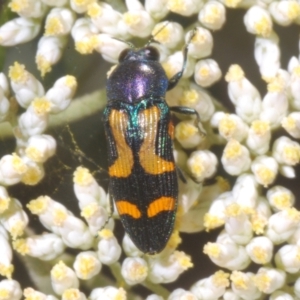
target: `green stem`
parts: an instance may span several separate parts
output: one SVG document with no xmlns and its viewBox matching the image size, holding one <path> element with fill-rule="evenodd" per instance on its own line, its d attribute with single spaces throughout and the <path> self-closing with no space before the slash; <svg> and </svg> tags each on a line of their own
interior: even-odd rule
<svg viewBox="0 0 300 300">
<path fill-rule="evenodd" d="M 153 283 L 149 281 L 145 281 L 142 285 L 154 293 L 164 298 L 165 299 L 169 297 L 170 293 L 167 289 L 162 286 L 158 284 Z"/>
</svg>

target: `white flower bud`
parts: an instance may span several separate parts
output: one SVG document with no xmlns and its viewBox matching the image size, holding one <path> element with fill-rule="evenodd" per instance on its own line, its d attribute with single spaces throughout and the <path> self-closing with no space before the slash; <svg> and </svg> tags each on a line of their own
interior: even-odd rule
<svg viewBox="0 0 300 300">
<path fill-rule="evenodd" d="M 147 11 L 143 10 L 129 10 L 123 14 L 123 25 L 127 32 L 134 36 L 142 38 L 144 38 L 150 35 L 155 23 L 154 22 L 154 21 Z"/>
<path fill-rule="evenodd" d="M 268 122 L 260 120 L 257 120 L 253 121 L 249 130 L 246 142 L 247 145 L 253 154 L 260 155 L 264 154 L 269 150 L 271 138 L 271 132 L 270 127 Z"/>
<path fill-rule="evenodd" d="M 17 281 L 13 280 L 4 280 L 0 281 L 0 287 L 1 295 L 4 295 L 3 300 L 18 300 L 22 299 L 22 289 L 20 285 Z"/>
<path fill-rule="evenodd" d="M 40 20 L 33 19 L 29 18 L 24 18 L 20 17 L 20 18 L 13 19 L 7 22 L 0 27 L 0 45 L 5 46 L 13 46 L 31 41 L 33 39 L 37 36 L 40 30 L 41 26 Z"/>
<path fill-rule="evenodd" d="M 277 23 L 283 26 L 287 26 L 291 24 L 294 20 L 299 18 L 300 14 L 300 5 L 297 1 L 293 0 L 288 0 L 290 1 L 284 0 L 280 0 L 282 1 L 271 2 L 269 8 L 268 8 L 272 16 Z"/>
<path fill-rule="evenodd" d="M 179 276 L 182 273 L 189 268 L 193 266 L 192 261 L 191 263 L 191 258 L 184 253 L 185 252 L 175 251 L 169 256 L 161 257 L 163 256 L 155 257 L 149 257 L 148 260 L 149 270 L 148 279 L 155 284 L 160 283 L 167 283 L 175 281 Z"/>
<path fill-rule="evenodd" d="M 10 244 L 8 235 L 6 231 L 2 225 L 0 227 L 0 241 L 1 245 L 0 250 L 0 275 L 9 278 L 11 278 L 12 274 L 14 270 L 14 267 L 12 263 L 12 249 Z M 0 290 L 1 288 L 1 282 L 0 284 Z"/>
<path fill-rule="evenodd" d="M 5 74 L 1 72 L 0 73 L 0 88 L 4 94 L 4 96 L 9 97 L 10 92 L 10 88 L 8 80 Z"/>
<path fill-rule="evenodd" d="M 212 35 L 210 31 L 202 27 L 197 27 L 193 30 L 196 30 L 196 31 L 189 45 L 188 52 L 189 56 L 190 56 L 196 59 L 200 59 L 211 55 L 213 46 L 213 39 Z M 185 39 L 186 43 L 187 43 L 190 37 L 190 35 L 195 31 L 191 30 L 193 31 L 190 31 L 186 34 Z"/>
<path fill-rule="evenodd" d="M 235 293 L 230 289 L 227 289 L 223 295 L 223 300 L 240 300 L 241 298 Z M 238 1 L 240 0 L 236 0 Z"/>
<path fill-rule="evenodd" d="M 281 126 L 294 138 L 299 139 L 300 137 L 300 112 L 292 112 L 286 117 L 282 119 Z M 300 81 L 299 82 L 300 84 Z"/>
<path fill-rule="evenodd" d="M 290 294 L 286 292 L 280 291 L 275 291 L 275 292 L 271 294 L 269 300 L 294 300 L 295 298 Z"/>
<path fill-rule="evenodd" d="M 202 25 L 208 28 L 208 29 L 215 30 L 221 29 L 226 20 L 226 10 L 223 4 L 217 1 L 212 0 L 205 3 L 201 9 L 198 15 L 198 19 Z"/>
<path fill-rule="evenodd" d="M 225 77 L 225 78 L 228 83 L 228 94 L 232 102 L 236 108 L 236 112 L 245 122 L 250 123 L 255 120 L 259 119 L 259 115 L 261 111 L 261 98 L 259 93 L 257 89 L 251 84 L 249 80 L 245 78 L 243 71 L 239 65 L 231 65 L 228 72 Z"/>
<path fill-rule="evenodd" d="M 127 284 L 132 285 L 138 284 L 143 282 L 146 278 L 148 274 L 148 268 L 147 264 L 145 260 L 139 257 L 126 257 L 122 264 L 121 271 L 122 276 L 126 282 Z"/>
<path fill-rule="evenodd" d="M 224 149 L 221 161 L 226 172 L 231 175 L 239 175 L 242 173 L 247 171 L 250 167 L 251 161 L 250 154 L 247 148 L 239 143 L 238 141 L 234 140 L 230 140 Z"/>
<path fill-rule="evenodd" d="M 101 238 L 101 239 L 98 244 L 98 257 L 100 261 L 104 264 L 109 265 L 115 263 L 120 258 L 121 252 L 122 251 L 120 246 L 112 231 L 108 229 L 103 229 L 99 234 Z"/>
<path fill-rule="evenodd" d="M 283 245 L 278 251 L 275 256 L 275 259 L 276 267 L 285 271 L 293 274 L 298 273 L 300 269 L 300 247 L 297 245 Z"/>
<path fill-rule="evenodd" d="M 277 269 L 265 268 L 260 268 L 255 276 L 254 280 L 255 284 L 260 291 L 266 294 L 270 294 L 276 290 L 281 288 L 284 284 L 286 279 L 286 273 L 282 271 Z"/>
<path fill-rule="evenodd" d="M 268 11 L 262 7 L 257 5 L 254 5 L 247 11 L 244 17 L 244 23 L 246 27 L 247 31 L 253 34 L 258 35 L 265 37 L 267 37 L 271 34 L 273 25 L 271 17 Z"/>
<path fill-rule="evenodd" d="M 24 18 L 39 18 L 43 17 L 47 10 L 47 7 L 43 2 L 34 0 L 29 0 L 25 1 L 19 0 L 12 0 L 8 5 L 12 11 L 16 13 L 20 16 Z"/>
<path fill-rule="evenodd" d="M 64 36 L 44 36 L 39 39 L 37 51 L 35 59 L 38 69 L 41 73 L 42 76 L 46 76 L 44 75 L 52 70 L 52 65 L 56 64 L 60 59 L 61 58 L 67 42 L 67 38 Z"/>
<path fill-rule="evenodd" d="M 53 8 L 48 14 L 46 19 L 45 22 L 45 36 L 63 36 L 69 34 L 71 30 L 75 20 L 75 14 L 70 9 L 64 8 Z"/>
<path fill-rule="evenodd" d="M 178 105 L 185 106 L 193 108 L 197 111 L 200 116 L 201 122 L 204 122 L 209 121 L 213 114 L 215 110 L 215 106 L 214 105 L 211 97 L 206 91 L 195 84 L 191 84 L 189 89 L 185 89 L 179 99 L 179 103 L 175 105 Z M 180 117 L 179 113 L 177 117 Z"/>
<path fill-rule="evenodd" d="M 77 87 L 77 82 L 75 77 L 71 75 L 67 75 L 63 77 L 62 77 L 55 81 L 55 82 L 52 88 L 48 90 L 45 96 L 45 97 L 50 103 L 50 109 L 51 107 L 50 113 L 57 113 L 62 111 L 66 109 L 69 105 L 76 91 Z"/>
<path fill-rule="evenodd" d="M 180 299 L 197 300 L 198 298 L 192 293 L 181 288 L 177 288 L 172 292 L 171 293 L 167 299 L 168 300 L 176 300 Z M 205 298 L 208 299 L 210 298 Z"/>
<path fill-rule="evenodd" d="M 63 261 L 61 261 L 56 264 L 52 268 L 50 273 L 51 277 L 51 281 L 52 287 L 55 293 L 61 296 L 66 289 L 74 288 L 78 288 L 79 286 L 79 281 L 74 271 L 70 268 L 65 265 Z"/>
<path fill-rule="evenodd" d="M 192 152 L 187 162 L 187 165 L 189 170 L 192 175 L 192 177 L 196 179 L 199 182 L 203 181 L 208 178 L 212 177 L 215 173 L 217 168 L 218 162 L 217 158 L 214 153 L 208 150 L 200 150 Z"/>
<path fill-rule="evenodd" d="M 161 64 L 164 69 L 168 78 L 173 78 L 171 77 L 182 70 L 183 61 L 184 59 L 182 51 L 176 51 L 176 52 L 169 56 L 166 61 Z M 185 69 L 184 70 L 182 77 L 185 78 L 191 77 L 192 73 L 193 75 L 195 62 L 194 59 L 189 56 L 188 56 Z"/>
<path fill-rule="evenodd" d="M 220 117 L 218 127 L 220 135 L 224 137 L 227 141 L 233 139 L 239 142 L 243 141 L 247 135 L 249 130 L 248 126 L 243 121 L 240 117 L 234 114 L 229 114 L 223 113 L 223 117 Z M 222 115 L 222 113 L 219 114 Z"/>
<path fill-rule="evenodd" d="M 268 219 L 269 219 L 272 213 L 268 202 L 263 197 L 259 197 L 257 206 L 256 207 L 254 211 L 252 209 L 251 215 L 251 219 L 252 227 L 253 231 L 257 234 L 261 234 L 265 232 L 265 227 L 266 227 L 268 223 Z"/>
<path fill-rule="evenodd" d="M 212 243 L 210 242 L 205 245 L 203 252 L 209 256 L 213 263 L 223 268 L 226 268 L 230 270 L 241 270 L 247 267 L 251 262 L 249 257 L 244 247 L 239 245 L 232 241 L 228 234 L 223 232 L 219 236 L 216 243 Z"/>
<path fill-rule="evenodd" d="M 283 210 L 276 213 L 271 216 L 268 221 L 268 225 L 266 233 L 266 236 L 269 237 L 272 242 L 277 245 L 278 244 L 282 243 L 291 237 L 295 231 L 297 227 L 300 220 L 300 212 L 298 211 L 294 208 L 290 208 Z"/>
<path fill-rule="evenodd" d="M 96 1 L 92 0 L 70 0 L 70 4 L 72 9 L 77 13 L 81 14 L 86 12 L 89 6 L 90 5 Z"/>
<path fill-rule="evenodd" d="M 18 101 L 19 105 L 23 107 L 23 108 L 27 108 L 35 98 L 43 96 L 45 92 L 43 87 L 41 83 L 30 73 L 26 70 L 24 65 L 19 64 L 18 62 L 14 62 L 14 65 L 9 67 L 9 76 L 11 80 L 11 85 L 13 90 L 15 94 L 16 100 Z"/>
<path fill-rule="evenodd" d="M 57 300 L 59 299 L 51 295 L 47 295 L 38 291 L 37 291 L 32 288 L 25 288 L 23 294 L 25 298 L 23 299 L 28 300 L 32 300 L 30 299 L 39 300 Z"/>
<path fill-rule="evenodd" d="M 13 243 L 14 249 L 23 255 L 27 255 L 38 258 L 45 261 L 52 260 L 56 258 L 64 252 L 65 246 L 61 238 L 56 235 L 52 233 L 44 233 L 40 235 L 31 236 L 25 239 L 18 239 Z"/>
<path fill-rule="evenodd" d="M 174 22 L 171 22 L 165 21 L 163 22 L 157 23 L 154 27 L 152 31 L 152 35 L 157 42 L 165 46 L 170 49 L 173 49 L 179 46 L 182 42 L 184 34 L 184 31 L 182 25 L 178 23 Z"/>
<path fill-rule="evenodd" d="M 11 104 L 10 106 L 10 101 L 8 99 L 5 95 L 4 91 L 1 87 L 1 84 L 0 87 L 0 122 L 2 122 L 6 120 L 9 115 Z"/>
<path fill-rule="evenodd" d="M 167 7 L 171 12 L 185 16 L 190 16 L 197 13 L 202 5 L 202 1 L 188 0 L 179 1 L 175 0 L 168 0 L 167 3 Z"/>
<path fill-rule="evenodd" d="M 257 288 L 254 283 L 254 279 L 253 281 L 255 275 L 253 273 L 249 272 L 246 273 L 238 271 L 233 271 L 230 277 L 232 283 L 231 285 L 233 292 L 237 295 L 241 297 L 240 299 L 248 299 L 246 300 L 254 299 L 258 299 L 260 298 L 262 294 Z"/>
<path fill-rule="evenodd" d="M 79 289 L 75 288 L 70 288 L 65 290 L 62 295 L 61 300 L 87 300 L 86 296 L 81 292 L 80 291 Z"/>
<path fill-rule="evenodd" d="M 254 53 L 255 59 L 259 67 L 260 72 L 263 78 L 267 81 L 276 76 L 277 73 L 280 67 L 280 56 L 279 39 L 276 33 L 272 32 L 269 37 L 256 37 L 255 44 L 255 48 Z"/>
<path fill-rule="evenodd" d="M 164 18 L 169 12 L 167 5 L 168 0 L 145 0 L 145 8 L 147 12 L 151 15 L 153 19 L 158 20 L 160 20 Z"/>
<path fill-rule="evenodd" d="M 298 142 L 293 141 L 287 137 L 283 136 L 277 139 L 276 139 L 273 145 L 272 154 L 279 164 L 283 164 L 287 165 L 294 166 L 299 163 L 300 157 L 300 146 Z"/>
<path fill-rule="evenodd" d="M 203 139 L 203 135 L 199 132 L 199 128 L 195 126 L 194 121 L 183 121 L 179 123 L 178 123 L 175 128 L 175 137 L 182 147 L 186 149 L 191 149 L 196 147 L 200 144 Z"/>
<path fill-rule="evenodd" d="M 24 162 L 17 154 L 14 154 L 10 155 L 4 155 L 0 160 L 0 183 L 4 185 L 12 185 L 17 183 L 21 181 L 22 177 L 26 172 L 28 169 L 27 165 Z"/>
<path fill-rule="evenodd" d="M 127 300 L 126 291 L 122 288 L 118 288 L 110 286 L 108 286 L 104 288 L 97 288 L 93 289 L 90 295 L 90 300 L 109 300 L 114 299 L 123 300 Z"/>
<path fill-rule="evenodd" d="M 122 247 L 126 255 L 131 257 L 135 257 L 142 256 L 143 254 L 136 246 L 132 241 L 129 236 L 125 233 L 122 242 Z"/>
<path fill-rule="evenodd" d="M 204 59 L 199 61 L 198 61 L 195 66 L 194 74 L 194 78 L 197 84 L 203 87 L 209 87 L 220 79 L 222 75 L 222 73 L 216 61 L 212 59 Z"/>
<path fill-rule="evenodd" d="M 255 237 L 250 241 L 246 247 L 246 250 L 251 260 L 257 264 L 261 264 L 263 265 L 268 263 L 272 260 L 273 256 L 273 245 L 272 241 L 268 238 L 263 236 L 258 236 L 260 237 Z"/>
<path fill-rule="evenodd" d="M 282 186 L 273 186 L 275 187 L 270 188 L 267 193 L 267 198 L 272 208 L 276 211 L 278 211 L 292 207 L 295 201 L 295 197 L 293 193 L 288 189 Z"/>
<path fill-rule="evenodd" d="M 263 156 L 259 156 L 254 159 L 254 160 L 251 165 L 251 169 L 258 183 L 266 187 L 273 183 L 276 178 L 278 171 L 278 164 L 274 158 L 273 157 Z"/>
<path fill-rule="evenodd" d="M 237 179 L 232 189 L 232 195 L 236 203 L 241 207 L 247 210 L 248 209 L 254 209 L 256 206 L 258 199 L 258 185 L 253 175 L 251 174 L 241 174 Z"/>
<path fill-rule="evenodd" d="M 152 294 L 148 296 L 147 297 L 145 300 L 164 300 L 161 296 L 154 294 Z M 151 1 L 152 0 L 148 1 L 151 2 Z"/>
<path fill-rule="evenodd" d="M 77 276 L 79 279 L 86 280 L 90 279 L 95 276 L 99 273 L 102 267 L 102 265 L 97 256 L 97 253 L 93 251 L 83 251 L 85 252 L 80 252 L 76 257 L 74 262 L 73 267 Z"/>
<path fill-rule="evenodd" d="M 27 157 L 34 161 L 39 163 L 43 163 L 56 153 L 56 142 L 54 138 L 52 136 L 44 134 L 45 135 L 36 135 L 29 138 L 27 142 L 27 146 L 25 150 Z"/>
<path fill-rule="evenodd" d="M 250 241 L 253 236 L 252 228 L 251 223 L 248 216 L 243 210 L 241 206 L 235 203 L 232 204 L 226 207 L 225 212 L 226 217 L 225 226 L 225 230 L 234 242 L 240 245 L 245 245 Z"/>
<path fill-rule="evenodd" d="M 198 299 L 213 300 L 222 297 L 227 287 L 230 285 L 229 280 L 229 274 L 224 272 L 220 270 L 215 273 L 209 277 L 198 281 L 194 284 L 193 285 L 190 290 L 197 298 L 194 299 Z M 195 298 L 190 298 L 193 299 Z"/>
<path fill-rule="evenodd" d="M 296 110 L 299 110 L 300 108 L 300 94 L 299 96 L 300 90 L 300 67 L 298 59 L 297 61 L 298 65 L 292 68 L 291 72 L 289 89 L 291 93 L 291 99 L 289 99 L 292 107 L 293 108 Z M 290 115 L 292 115 L 296 114 L 297 117 L 298 112 L 295 112 Z"/>
</svg>

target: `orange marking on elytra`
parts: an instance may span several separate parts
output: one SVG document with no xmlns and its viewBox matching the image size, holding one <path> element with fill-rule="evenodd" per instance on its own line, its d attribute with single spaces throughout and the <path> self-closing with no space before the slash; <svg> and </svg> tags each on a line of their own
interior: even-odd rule
<svg viewBox="0 0 300 300">
<path fill-rule="evenodd" d="M 163 211 L 173 211 L 175 207 L 175 199 L 171 197 L 161 197 L 151 202 L 147 210 L 147 215 L 149 218 L 152 217 L 156 216 L 158 214 Z"/>
<path fill-rule="evenodd" d="M 129 176 L 133 167 L 134 161 L 132 152 L 125 139 L 126 130 L 128 125 L 128 117 L 126 113 L 122 111 L 115 110 L 113 109 L 110 114 L 109 118 L 109 122 L 115 142 L 117 150 L 118 156 L 115 162 L 109 168 L 109 175 L 120 178 L 125 178 Z"/>
<path fill-rule="evenodd" d="M 124 215 L 125 214 L 129 215 L 134 218 L 137 219 L 141 217 L 141 213 L 137 206 L 136 205 L 129 202 L 125 200 L 119 200 L 121 201 L 116 201 L 116 206 L 118 211 L 120 215 Z"/>
<path fill-rule="evenodd" d="M 168 127 L 168 133 L 172 140 L 174 140 L 175 132 L 174 125 L 172 121 L 170 121 Z"/>
<path fill-rule="evenodd" d="M 157 175 L 162 174 L 166 172 L 174 171 L 175 167 L 174 163 L 166 160 L 156 155 L 156 142 L 157 134 L 158 122 L 160 118 L 160 110 L 155 106 L 144 110 L 139 113 L 139 124 L 143 124 L 144 139 L 139 152 L 139 157 L 140 163 L 144 170 L 148 173 L 153 175 Z"/>
</svg>

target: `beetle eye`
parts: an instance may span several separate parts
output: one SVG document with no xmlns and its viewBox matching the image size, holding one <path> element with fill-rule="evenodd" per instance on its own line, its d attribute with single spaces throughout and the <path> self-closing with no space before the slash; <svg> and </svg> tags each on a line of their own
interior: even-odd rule
<svg viewBox="0 0 300 300">
<path fill-rule="evenodd" d="M 121 62 L 123 62 L 130 51 L 131 49 L 129 48 L 125 48 L 127 49 L 122 50 L 120 54 L 119 55 L 118 61 Z"/>
<path fill-rule="evenodd" d="M 145 57 L 149 60 L 159 61 L 159 59 L 160 55 L 158 50 L 154 47 L 150 46 L 144 48 Z"/>
</svg>

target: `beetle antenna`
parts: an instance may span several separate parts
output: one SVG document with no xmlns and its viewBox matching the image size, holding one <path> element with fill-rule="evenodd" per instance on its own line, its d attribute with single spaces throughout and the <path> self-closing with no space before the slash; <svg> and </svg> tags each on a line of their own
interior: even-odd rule
<svg viewBox="0 0 300 300">
<path fill-rule="evenodd" d="M 160 43 L 156 41 L 155 41 L 154 37 L 155 39 L 155 35 L 156 36 L 169 24 L 169 21 L 168 21 L 153 35 L 151 35 L 151 37 L 147 43 L 146 46 L 148 46 L 153 42 Z"/>
<path fill-rule="evenodd" d="M 115 37 L 111 37 L 114 39 L 118 41 L 122 42 L 126 44 L 132 49 L 136 48 L 135 47 L 134 44 L 128 41 L 125 41 L 121 39 Z"/>
</svg>

